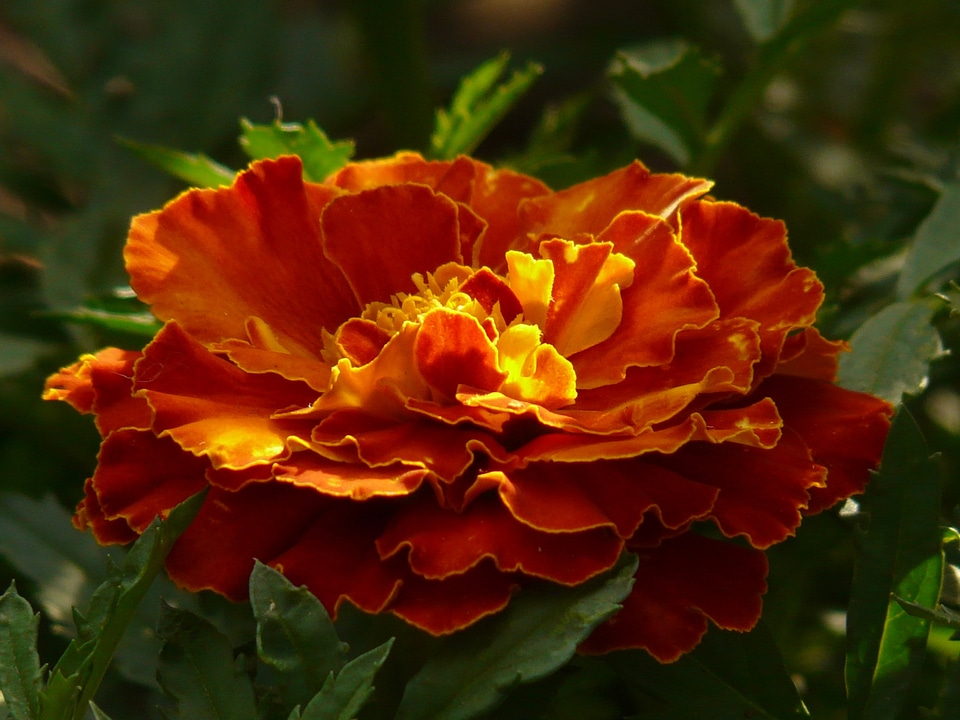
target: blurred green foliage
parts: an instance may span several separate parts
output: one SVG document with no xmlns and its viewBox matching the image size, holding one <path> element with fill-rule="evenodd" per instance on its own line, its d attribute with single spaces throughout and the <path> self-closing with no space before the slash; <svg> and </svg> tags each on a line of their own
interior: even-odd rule
<svg viewBox="0 0 960 720">
<path fill-rule="evenodd" d="M 960 260 L 960 3 L 955 0 L 735 0 L 705 3 L 694 0 L 430 0 L 335 2 L 287 0 L 3 0 L 0 14 L 0 488 L 73 506 L 95 462 L 98 436 L 87 419 L 38 399 L 45 376 L 81 353 L 110 343 L 137 349 L 144 341 L 136 326 L 78 322 L 76 307 L 111 312 L 127 299 L 120 251 L 131 215 L 158 207 L 184 187 L 141 159 L 152 146 L 206 154 L 227 168 L 247 162 L 237 140 L 240 116 L 277 131 L 257 142 L 286 142 L 285 120 L 311 118 L 332 138 L 354 138 L 361 159 L 407 147 L 426 151 L 436 106 L 446 105 L 463 75 L 505 48 L 515 67 L 538 62 L 544 74 L 475 151 L 487 161 L 505 161 L 561 187 L 640 158 L 655 170 L 710 171 L 715 195 L 788 222 L 794 254 L 817 270 L 829 293 L 820 326 L 829 337 L 848 337 L 863 326 L 855 341 L 879 348 L 898 332 L 900 347 L 923 347 L 884 371 L 884 392 L 910 392 L 909 405 L 946 480 L 940 507 L 942 521 L 960 521 L 960 317 L 956 294 L 940 281 L 957 277 Z M 795 539 L 772 549 L 765 623 L 814 718 L 845 718 L 843 614 L 848 605 L 856 536 L 851 519 L 833 512 L 807 520 Z M 922 706 L 946 719 L 958 704 L 958 645 L 934 633 L 900 717 L 917 718 Z M 65 646 L 63 599 L 52 601 L 40 574 L 0 562 L 0 588 L 17 574 L 19 591 L 45 612 L 40 629 L 41 662 L 52 662 Z M 114 702 L 104 709 L 117 719 L 149 712 L 155 694 L 120 672 L 106 677 Z M 613 688 L 616 680 L 585 661 L 571 671 L 574 685 Z M 3 536 L 14 516 L 9 504 L 1 508 L 0 551 L 14 555 Z M 99 558 L 88 537 L 77 535 L 72 554 Z M 669 102 L 647 92 L 658 86 L 679 91 Z M 37 525 L 65 521 L 60 511 L 40 514 Z M 687 665 L 711 667 L 709 647 Z M 211 600 L 205 616 L 234 612 Z M 611 696 L 610 717 L 631 704 Z M 220 166 L 201 164 L 206 177 L 214 183 Z M 960 561 L 955 543 L 945 549 L 948 563 Z M 912 374 L 892 377 L 904 363 Z"/>
</svg>

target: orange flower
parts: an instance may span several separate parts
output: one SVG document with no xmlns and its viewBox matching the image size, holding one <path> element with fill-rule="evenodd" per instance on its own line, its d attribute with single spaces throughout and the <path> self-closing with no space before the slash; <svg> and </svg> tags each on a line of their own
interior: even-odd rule
<svg viewBox="0 0 960 720">
<path fill-rule="evenodd" d="M 832 385 L 842 344 L 824 340 L 812 326 L 823 291 L 813 272 L 792 263 L 782 223 L 757 217 L 737 205 L 704 198 L 710 183 L 680 175 L 652 175 L 640 163 L 555 193 L 534 179 L 467 158 L 435 163 L 406 152 L 391 158 L 349 165 L 322 184 L 304 182 L 297 157 L 254 163 L 230 188 L 188 191 L 159 211 L 134 218 L 125 254 L 132 287 L 166 325 L 141 353 L 105 349 L 50 377 L 45 396 L 94 414 L 104 442 L 74 521 L 105 543 L 128 543 L 157 515 L 206 486 L 206 504 L 167 560 L 169 575 L 184 587 L 243 599 L 254 557 L 310 588 L 333 613 L 344 600 L 372 613 L 391 612 L 433 634 L 451 633 L 504 608 L 531 577 L 573 586 L 609 569 L 626 548 L 641 557 L 636 582 L 623 610 L 586 641 L 586 653 L 638 646 L 667 662 L 696 646 L 708 624 L 747 631 L 759 618 L 767 568 L 763 549 L 792 535 L 803 517 L 862 490 L 880 454 L 892 411 L 885 402 Z M 700 531 L 711 524 L 740 543 L 711 538 Z"/>
</svg>

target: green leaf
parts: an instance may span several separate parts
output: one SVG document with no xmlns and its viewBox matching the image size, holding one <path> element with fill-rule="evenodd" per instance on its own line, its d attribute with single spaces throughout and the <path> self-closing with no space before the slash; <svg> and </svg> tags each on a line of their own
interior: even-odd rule
<svg viewBox="0 0 960 720">
<path fill-rule="evenodd" d="M 559 104 L 547 106 L 544 111 L 538 124 L 532 133 L 523 153 L 509 158 L 504 164 L 520 172 L 532 175 L 545 166 L 567 162 L 571 162 L 573 158 L 569 151 L 573 144 L 579 123 L 591 99 L 591 95 L 587 93 L 580 93 Z"/>
<path fill-rule="evenodd" d="M 630 592 L 637 563 L 636 556 L 625 554 L 610 572 L 581 585 L 570 588 L 560 588 L 552 585 L 526 589 L 513 599 L 505 611 L 447 639 L 407 686 L 397 713 L 397 720 L 463 720 L 476 717 L 494 707 L 512 687 L 544 677 L 564 665 L 594 628 L 617 611 L 619 602 Z"/>
<path fill-rule="evenodd" d="M 89 307 L 80 307 L 72 310 L 45 312 L 45 316 L 60 318 L 64 320 L 87 325 L 95 326 L 139 336 L 152 337 L 161 329 L 162 323 L 151 313 L 147 312 L 129 313 L 110 311 Z"/>
<path fill-rule="evenodd" d="M 894 420 L 879 469 L 861 502 L 868 515 L 868 528 L 861 534 L 847 618 L 847 655 L 846 672 L 849 717 L 853 720 L 895 718 L 905 703 L 907 694 L 918 669 L 928 635 L 929 621 L 908 614 L 892 596 L 923 606 L 933 606 L 939 597 L 943 562 L 939 525 L 940 483 L 937 461 L 928 456 L 923 436 L 906 409 L 901 409 Z"/>
<path fill-rule="evenodd" d="M 947 183 L 930 213 L 919 225 L 913 241 L 908 249 L 907 256 L 897 286 L 898 297 L 906 298 L 920 291 L 928 281 L 960 262 L 960 183 Z"/>
<path fill-rule="evenodd" d="M 186 720 L 257 720 L 257 710 L 252 683 L 246 675 L 236 666 L 230 641 L 208 622 L 192 613 L 165 606 L 162 612 L 158 632 L 165 641 L 159 660 L 157 673 L 161 687 L 177 704 L 177 717 Z"/>
<path fill-rule="evenodd" d="M 94 720 L 112 720 L 107 714 L 94 703 L 91 700 L 90 707 Z"/>
<path fill-rule="evenodd" d="M 136 155 L 171 175 L 186 182 L 193 187 L 212 188 L 231 185 L 237 173 L 202 154 L 193 154 L 167 148 L 162 146 L 145 144 L 124 138 L 119 138 L 120 144 L 132 150 Z"/>
<path fill-rule="evenodd" d="M 376 674 L 387 658 L 393 643 L 392 639 L 382 645 L 356 658 L 343 667 L 334 680 L 332 672 L 320 692 L 304 708 L 300 720 L 353 720 L 374 690 L 373 683 Z"/>
<path fill-rule="evenodd" d="M 705 59 L 698 49 L 682 39 L 654 41 L 631 50 L 618 52 L 608 72 L 613 84 L 613 97 L 631 134 L 639 140 L 651 143 L 670 155 L 681 165 L 685 165 L 703 148 L 706 132 L 706 110 L 720 71 L 716 63 Z"/>
<path fill-rule="evenodd" d="M 761 44 L 773 38 L 790 20 L 795 4 L 794 0 L 735 0 L 734 4 L 753 40 Z"/>
<path fill-rule="evenodd" d="M 304 178 L 309 181 L 321 182 L 334 172 L 345 166 L 354 153 L 354 144 L 349 141 L 331 142 L 313 120 L 309 120 L 305 126 L 295 123 L 282 123 L 278 120 L 269 125 L 255 125 L 245 118 L 241 122 L 240 145 L 252 160 L 276 158 L 285 155 L 298 155 L 302 160 Z"/>
<path fill-rule="evenodd" d="M 643 706 L 650 709 L 642 716 L 644 720 L 738 720 L 749 717 L 758 720 L 784 720 L 810 717 L 786 670 L 777 645 L 765 624 L 761 621 L 750 633 L 738 633 L 711 628 L 697 648 L 674 663 L 661 664 L 644 651 L 632 651 L 610 655 L 610 663 L 634 691 L 639 691 Z"/>
<path fill-rule="evenodd" d="M 893 593 L 893 598 L 903 609 L 909 615 L 957 630 L 960 630 L 960 614 L 946 606 L 939 604 L 935 607 L 929 607 L 909 601 Z"/>
<path fill-rule="evenodd" d="M 122 569 L 110 571 L 107 580 L 95 590 L 83 621 L 78 623 L 78 632 L 57 663 L 41 698 L 44 720 L 56 718 L 82 719 L 112 660 L 126 629 L 137 612 L 141 602 L 159 572 L 170 549 L 198 512 L 203 500 L 203 493 L 199 493 L 171 510 L 166 521 L 155 519 L 127 553 Z M 74 687 L 80 687 L 79 695 L 72 695 Z M 64 703 L 70 703 L 69 713 Z"/>
<path fill-rule="evenodd" d="M 944 354 L 939 334 L 930 323 L 936 309 L 931 302 L 904 302 L 892 303 L 867 320 L 853 335 L 850 341 L 852 351 L 840 357 L 838 383 L 849 389 L 870 393 L 894 403 L 900 402 L 903 394 L 916 394 L 926 387 L 930 362 Z"/>
<path fill-rule="evenodd" d="M 515 71 L 507 82 L 496 84 L 506 70 L 510 57 L 509 53 L 503 52 L 496 57 L 482 64 L 462 80 L 453 98 L 449 109 L 438 109 L 435 121 L 435 127 L 430 139 L 430 155 L 436 159 L 449 160 L 460 154 L 470 154 L 527 90 L 542 72 L 542 67 L 530 61 L 522 70 Z"/>
<path fill-rule="evenodd" d="M 329 674 L 339 669 L 342 663 L 342 647 L 331 619 L 320 601 L 304 587 L 296 587 L 279 572 L 257 561 L 250 579 L 250 600 L 257 623 L 257 648 L 261 660 L 277 670 L 286 707 L 304 704 L 323 688 Z"/>
<path fill-rule="evenodd" d="M 17 593 L 15 586 L 13 582 L 0 599 L 0 689 L 12 720 L 36 720 L 40 715 L 39 694 L 41 687 L 41 670 L 37 647 L 37 638 L 39 623 L 39 615 L 34 613 L 29 603 Z"/>
</svg>

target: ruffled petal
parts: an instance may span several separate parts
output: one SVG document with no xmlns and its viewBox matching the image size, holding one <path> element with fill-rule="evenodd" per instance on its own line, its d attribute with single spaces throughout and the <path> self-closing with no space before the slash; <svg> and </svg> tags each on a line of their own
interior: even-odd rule
<svg viewBox="0 0 960 720">
<path fill-rule="evenodd" d="M 322 347 L 320 328 L 333 329 L 357 311 L 357 305 L 339 268 L 324 255 L 320 240 L 319 218 L 323 209 L 341 191 L 303 181 L 301 160 L 293 156 L 255 163 L 228 188 L 188 191 L 167 205 L 163 210 L 134 218 L 124 254 L 133 289 L 161 320 L 175 320 L 204 344 L 246 338 L 246 318 L 259 317 L 271 327 L 286 349 L 295 354 L 319 357 Z"/>
<path fill-rule="evenodd" d="M 816 328 L 808 327 L 801 332 L 788 337 L 775 370 L 775 374 L 790 375 L 832 382 L 836 381 L 839 364 L 839 354 L 850 349 L 849 345 L 842 341 L 829 341 L 822 337 Z"/>
<path fill-rule="evenodd" d="M 712 184 L 708 181 L 676 174 L 652 174 L 638 161 L 629 166 L 602 177 L 590 180 L 562 191 L 525 201 L 519 206 L 523 227 L 528 232 L 572 238 L 579 234 L 597 235 L 624 211 L 637 210 L 666 219 L 670 218 L 678 208 L 687 201 L 708 191 Z"/>
<path fill-rule="evenodd" d="M 96 495 L 98 511 L 106 521 L 122 520 L 135 532 L 142 532 L 156 516 L 165 518 L 169 510 L 206 486 L 205 474 L 208 464 L 205 460 L 184 452 L 170 438 L 158 438 L 150 432 L 124 428 L 112 433 L 103 441 L 98 457 L 98 465 L 90 483 L 91 490 Z M 93 528 L 96 533 L 99 529 L 94 523 Z"/>
<path fill-rule="evenodd" d="M 519 572 L 523 575 L 542 578 L 566 585 L 576 585 L 612 567 L 623 548 L 623 541 L 607 528 L 599 528 L 573 533 L 544 533 L 518 522 L 496 497 L 488 494 L 479 498 L 461 512 L 442 509 L 431 498 L 409 506 L 393 518 L 376 542 L 381 558 L 387 559 L 405 553 L 411 571 L 422 577 L 435 580 L 463 574 L 486 559 L 491 560 L 500 572 Z"/>
<path fill-rule="evenodd" d="M 171 437 L 185 450 L 199 456 L 205 456 L 213 466 L 239 469 L 287 456 L 290 438 L 309 436 L 310 426 L 302 421 L 273 419 L 273 412 L 286 407 L 306 407 L 317 395 L 305 384 L 286 380 L 278 375 L 246 373 L 229 362 L 210 353 L 188 335 L 175 323 L 170 323 L 160 331 L 136 366 L 135 390 L 147 401 L 154 412 L 152 428 L 158 434 Z"/>
<path fill-rule="evenodd" d="M 114 430 L 125 428 L 145 429 L 150 428 L 152 413 L 144 399 L 132 397 L 133 387 L 134 365 L 141 356 L 140 352 L 108 348 L 93 355 L 85 355 L 76 363 L 47 378 L 43 399 L 65 401 L 81 413 L 96 413 L 96 427 L 104 437 Z"/>
<path fill-rule="evenodd" d="M 793 330 L 812 325 L 823 298 L 823 287 L 811 269 L 796 267 L 786 241 L 786 230 L 783 222 L 761 218 L 733 203 L 701 201 L 687 205 L 681 213 L 681 240 L 697 261 L 697 275 L 707 281 L 720 307 L 721 318 L 742 317 L 758 321 L 764 359 L 757 366 L 758 379 L 769 374 L 776 363 L 787 335 Z"/>
<path fill-rule="evenodd" d="M 734 443 L 711 444 L 697 443 L 688 445 L 672 456 L 664 456 L 655 462 L 691 480 L 720 490 L 710 515 L 727 537 L 743 536 L 756 548 L 764 549 L 793 535 L 801 520 L 802 513 L 809 501 L 809 491 L 824 484 L 826 469 L 814 462 L 802 440 L 792 432 L 786 432 L 775 448 L 765 449 Z"/>
<path fill-rule="evenodd" d="M 371 467 L 361 464 L 351 464 L 329 460 L 310 453 L 302 453 L 292 457 L 293 463 L 279 463 L 274 466 L 273 479 L 283 482 L 288 482 L 298 487 L 313 489 L 323 495 L 361 501 L 374 497 L 397 497 L 409 495 L 418 490 L 429 473 L 426 469 L 396 463 L 379 467 Z"/>
<path fill-rule="evenodd" d="M 797 433 L 810 450 L 813 461 L 827 468 L 826 487 L 812 487 L 806 514 L 814 514 L 834 505 L 839 500 L 863 491 L 869 478 L 869 472 L 879 461 L 893 412 L 891 404 L 873 396 L 844 389 L 824 381 L 776 374 L 764 382 L 757 391 L 774 399 L 786 426 Z"/>
<path fill-rule="evenodd" d="M 504 258 L 508 250 L 533 250 L 533 244 L 522 224 L 518 209 L 527 199 L 549 195 L 550 189 L 537 179 L 505 169 L 495 170 L 486 167 L 478 177 L 470 205 L 487 222 L 487 228 L 479 242 L 475 245 L 471 259 L 474 267 L 488 267 L 498 272 L 504 269 Z"/>
<path fill-rule="evenodd" d="M 631 258 L 635 263 L 632 285 L 620 291 L 623 304 L 622 319 L 615 331 L 605 340 L 578 353 L 571 359 L 576 370 L 580 389 L 612 384 L 623 380 L 629 367 L 663 365 L 673 358 L 676 334 L 691 328 L 702 328 L 720 315 L 713 296 L 706 282 L 695 275 L 696 265 L 691 255 L 678 240 L 669 224 L 657 217 L 639 212 L 625 212 L 618 216 L 597 239 L 612 242 L 616 252 Z"/>
<path fill-rule="evenodd" d="M 125 544 L 135 541 L 139 534 L 132 529 L 126 521 L 121 518 L 109 520 L 104 517 L 98 498 L 92 484 L 92 478 L 88 478 L 84 485 L 84 498 L 78 503 L 71 523 L 79 530 L 90 530 L 100 545 Z"/>
<path fill-rule="evenodd" d="M 518 521 L 544 532 L 575 532 L 604 527 L 614 529 L 621 538 L 634 536 L 648 512 L 658 516 L 667 527 L 674 528 L 685 526 L 695 519 L 705 517 L 713 507 L 719 491 L 714 487 L 685 477 L 655 464 L 639 460 L 595 462 L 587 465 L 548 462 L 538 463 L 506 473 L 497 473 L 500 499 Z"/>
<path fill-rule="evenodd" d="M 762 595 L 766 590 L 767 561 L 762 552 L 688 533 L 677 537 L 666 540 L 658 547 L 640 552 L 640 563 L 635 575 L 636 581 L 620 612 L 595 630 L 578 650 L 587 654 L 597 654 L 619 649 L 643 648 L 661 662 L 672 662 L 696 646 L 706 631 L 708 619 L 721 628 L 748 632 L 756 623 L 761 615 Z"/>
<path fill-rule="evenodd" d="M 343 272 L 360 308 L 372 302 L 386 302 L 397 293 L 415 293 L 417 289 L 411 278 L 416 273 L 425 274 L 448 262 L 462 262 L 459 207 L 455 202 L 423 185 L 390 185 L 336 198 L 324 209 L 321 218 L 324 252 Z"/>
</svg>

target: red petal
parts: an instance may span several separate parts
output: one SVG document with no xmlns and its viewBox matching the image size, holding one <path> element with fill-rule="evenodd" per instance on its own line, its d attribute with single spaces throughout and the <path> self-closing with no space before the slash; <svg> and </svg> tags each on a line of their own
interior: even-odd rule
<svg viewBox="0 0 960 720">
<path fill-rule="evenodd" d="M 460 287 L 460 291 L 477 300 L 488 313 L 492 313 L 495 306 L 499 303 L 500 310 L 504 320 L 508 324 L 524 311 L 517 297 L 506 283 L 498 276 L 486 268 L 482 268 L 468 278 Z"/>
<path fill-rule="evenodd" d="M 169 510 L 207 485 L 204 474 L 208 466 L 206 461 L 184 452 L 170 438 L 158 438 L 151 433 L 125 428 L 112 433 L 103 441 L 98 458 L 98 465 L 91 482 L 101 514 L 108 521 L 123 519 L 129 527 L 141 533 L 156 516 L 165 517 Z"/>
<path fill-rule="evenodd" d="M 341 271 L 324 256 L 320 240 L 319 219 L 323 208 L 341 192 L 333 188 L 303 182 L 301 160 L 293 156 L 255 163 L 229 188 L 187 191 L 160 211 L 135 217 L 124 253 L 133 288 L 161 320 L 177 320 L 187 332 L 206 344 L 246 337 L 245 323 L 250 316 L 259 317 L 274 330 L 282 345 L 295 354 L 319 357 L 322 347 L 320 328 L 332 330 L 358 310 Z"/>
<path fill-rule="evenodd" d="M 213 590 L 235 601 L 245 600 L 248 594 L 248 585 L 255 558 L 268 563 L 301 542 L 306 532 L 330 501 L 314 491 L 276 483 L 253 483 L 233 493 L 214 487 L 209 490 L 198 515 L 178 540 L 166 561 L 168 574 L 180 586 L 192 591 Z"/>
<path fill-rule="evenodd" d="M 359 318 L 352 318 L 338 328 L 336 335 L 336 344 L 345 357 L 349 359 L 355 365 L 363 365 L 374 360 L 389 340 L 391 336 L 371 320 Z"/>
<path fill-rule="evenodd" d="M 508 170 L 493 170 L 487 166 L 477 179 L 470 205 L 487 223 L 487 230 L 475 246 L 471 258 L 473 267 L 488 267 L 500 272 L 504 267 L 506 252 L 511 249 L 524 250 L 533 248 L 526 229 L 522 224 L 519 209 L 527 199 L 546 195 L 550 192 L 548 187 L 534 178 Z"/>
<path fill-rule="evenodd" d="M 617 330 L 606 340 L 571 357 L 578 376 L 578 387 L 587 388 L 614 383 L 624 379 L 628 367 L 666 364 L 673 357 L 676 334 L 682 330 L 705 326 L 719 315 L 712 293 L 706 283 L 696 276 L 694 259 L 679 242 L 668 224 L 657 217 L 637 212 L 626 212 L 619 215 L 597 239 L 614 243 L 614 251 L 626 255 L 636 262 L 633 283 L 621 292 L 623 303 L 622 320 Z"/>
<path fill-rule="evenodd" d="M 501 499 L 519 521 L 546 532 L 573 532 L 602 527 L 614 528 L 620 536 L 626 538 L 633 535 L 644 520 L 645 513 L 655 513 L 668 526 L 674 528 L 687 525 L 691 520 L 704 517 L 712 508 L 718 493 L 715 488 L 686 478 L 653 464 L 638 460 L 629 461 L 595 462 L 586 465 L 548 462 L 538 463 L 503 474 L 498 488 Z"/>
<path fill-rule="evenodd" d="M 413 293 L 417 290 L 411 278 L 414 273 L 425 274 L 450 261 L 462 261 L 458 204 L 422 185 L 393 185 L 368 190 L 336 199 L 325 208 L 321 218 L 324 251 L 342 270 L 360 307 L 375 301 L 388 302 L 391 296 L 401 292 Z"/>
<path fill-rule="evenodd" d="M 777 375 L 765 380 L 756 393 L 771 397 L 776 403 L 786 427 L 798 433 L 811 452 L 813 461 L 827 468 L 826 488 L 811 488 L 807 514 L 816 513 L 855 493 L 862 492 L 869 478 L 869 471 L 878 465 L 889 427 L 893 409 L 887 402 L 867 394 L 849 391 L 827 382 L 806 378 Z"/>
<path fill-rule="evenodd" d="M 608 569 L 615 563 L 623 547 L 622 541 L 606 527 L 574 533 L 542 533 L 518 522 L 494 496 L 484 495 L 461 512 L 439 508 L 431 496 L 421 496 L 422 501 L 409 506 L 392 520 L 376 542 L 381 557 L 390 558 L 409 547 L 407 560 L 413 572 L 428 579 L 441 579 L 464 573 L 489 558 L 501 572 L 516 572 L 568 585 L 575 585 Z"/>
<path fill-rule="evenodd" d="M 43 399 L 65 401 L 82 413 L 96 413 L 96 425 L 102 436 L 121 428 L 133 428 L 146 429 L 150 427 L 152 413 L 144 399 L 132 397 L 133 387 L 134 363 L 142 356 L 139 352 L 108 348 L 93 355 L 86 355 L 73 365 L 48 378 Z"/>
<path fill-rule="evenodd" d="M 801 512 L 809 501 L 809 490 L 822 483 L 825 475 L 824 468 L 813 461 L 804 443 L 794 433 L 786 432 L 774 449 L 766 449 L 731 443 L 718 444 L 691 443 L 672 456 L 659 457 L 656 462 L 693 481 L 720 489 L 711 515 L 728 538 L 743 534 L 754 547 L 763 549 L 792 535 L 801 520 Z"/>
<path fill-rule="evenodd" d="M 721 318 L 742 317 L 758 320 L 764 358 L 757 368 L 759 378 L 769 374 L 775 365 L 787 334 L 792 330 L 812 325 L 823 298 L 822 285 L 810 269 L 796 267 L 786 242 L 786 231 L 783 222 L 758 217 L 736 204 L 701 201 L 687 205 L 681 213 L 681 240 L 697 260 L 697 275 L 707 281 L 720 307 Z"/>
<path fill-rule="evenodd" d="M 672 662 L 696 646 L 706 631 L 708 618 L 723 629 L 747 631 L 755 625 L 761 614 L 762 595 L 766 590 L 767 561 L 762 552 L 710 539 L 689 533 L 666 540 L 659 547 L 641 552 L 635 583 L 620 612 L 597 629 L 580 648 L 581 652 L 592 654 L 604 653 L 618 649 L 643 648 L 661 662 Z"/>
<path fill-rule="evenodd" d="M 448 634 L 462 629 L 489 615 L 499 612 L 505 608 L 516 585 L 510 577 L 499 572 L 491 563 L 483 562 L 460 575 L 452 576 L 443 580 L 430 580 L 413 575 L 404 579 L 397 596 L 390 606 L 390 611 L 407 622 L 435 636 Z"/>
<path fill-rule="evenodd" d="M 125 544 L 133 541 L 139 536 L 122 518 L 107 520 L 104 516 L 97 497 L 92 485 L 92 478 L 88 478 L 84 486 L 84 497 L 77 506 L 72 522 L 75 527 L 80 530 L 90 529 L 99 544 L 103 545 L 118 544 Z"/>
<path fill-rule="evenodd" d="M 775 370 L 775 374 L 791 375 L 832 382 L 836 380 L 839 362 L 838 357 L 840 352 L 849 350 L 849 345 L 842 341 L 829 341 L 822 337 L 816 328 L 808 327 L 802 332 L 791 336 L 786 339 L 780 361 Z"/>
<path fill-rule="evenodd" d="M 356 501 L 362 501 L 374 497 L 396 497 L 410 495 L 419 488 L 428 474 L 427 470 L 396 463 L 381 467 L 370 467 L 360 464 L 350 464 L 328 460 L 308 452 L 293 455 L 294 463 L 277 463 L 274 470 L 276 480 L 290 483 L 298 487 L 311 488 L 324 495 L 346 498 Z"/>
<path fill-rule="evenodd" d="M 316 392 L 303 383 L 289 381 L 275 374 L 249 374 L 207 351 L 173 322 L 164 327 L 144 352 L 144 357 L 137 363 L 135 387 L 154 410 L 153 431 L 171 436 L 184 450 L 208 457 L 214 467 L 243 468 L 288 455 L 288 442 L 293 436 L 308 437 L 309 423 L 272 419 L 272 413 L 291 406 L 304 407 L 316 398 Z"/>
<path fill-rule="evenodd" d="M 421 326 L 413 346 L 418 369 L 428 384 L 444 398 L 453 398 L 456 394 L 458 386 L 463 385 L 484 390 L 496 390 L 508 376 L 498 368 L 498 356 L 496 348 L 490 341 L 479 322 L 472 316 L 438 307 L 421 317 Z"/>
<path fill-rule="evenodd" d="M 539 234 L 550 234 L 571 238 L 581 233 L 597 235 L 623 211 L 638 210 L 667 219 L 686 201 L 707 192 L 711 184 L 707 181 L 676 174 L 652 174 L 638 161 L 629 166 L 613 172 L 606 176 L 590 180 L 562 191 L 524 202 L 520 210 L 524 230 Z"/>
<path fill-rule="evenodd" d="M 408 183 L 424 184 L 449 196 L 455 200 L 469 200 L 474 177 L 481 163 L 465 157 L 458 158 L 454 161 L 426 161 L 419 153 L 401 152 L 391 157 L 350 163 L 329 178 L 326 183 L 354 192 L 358 192 L 386 185 L 396 185 Z"/>
</svg>

